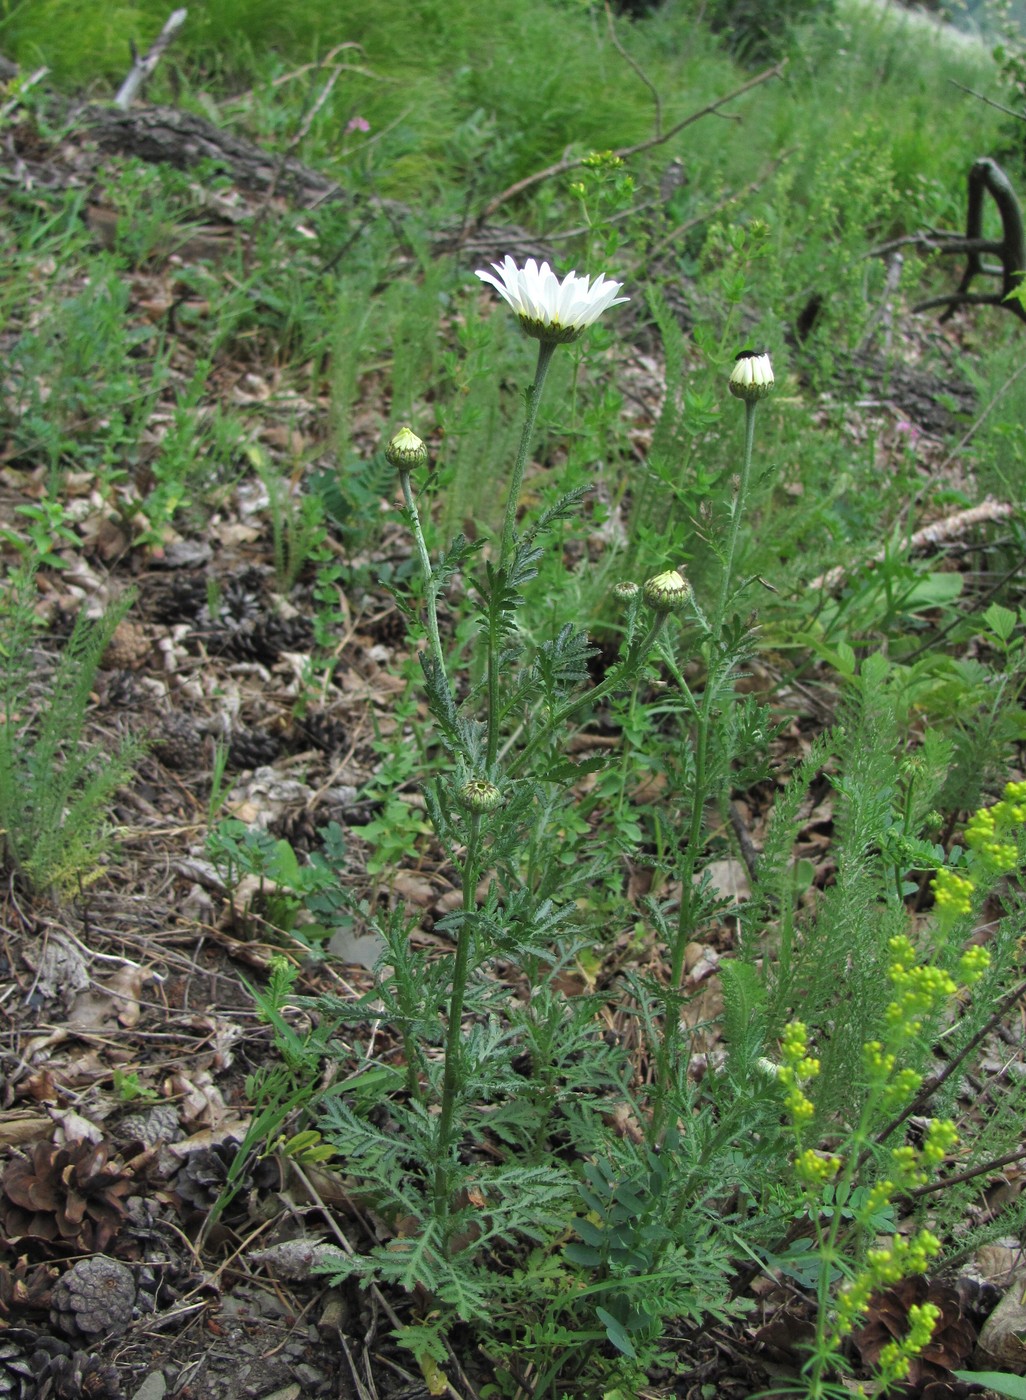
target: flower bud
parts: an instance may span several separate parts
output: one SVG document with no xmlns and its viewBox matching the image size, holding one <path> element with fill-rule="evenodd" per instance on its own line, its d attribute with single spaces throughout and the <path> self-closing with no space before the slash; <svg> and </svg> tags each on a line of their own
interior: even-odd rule
<svg viewBox="0 0 1026 1400">
<path fill-rule="evenodd" d="M 645 600 L 657 613 L 668 613 L 680 611 L 686 604 L 691 595 L 691 586 L 678 570 L 672 569 L 659 574 L 646 581 L 643 591 Z"/>
<path fill-rule="evenodd" d="M 730 393 L 747 402 L 755 402 L 764 397 L 771 391 L 774 385 L 774 376 L 768 353 L 746 351 L 739 354 L 730 377 L 729 386 Z"/>
<path fill-rule="evenodd" d="M 639 586 L 636 582 L 630 581 L 620 581 L 613 586 L 612 591 L 614 598 L 623 603 L 630 603 L 641 591 Z"/>
<path fill-rule="evenodd" d="M 459 790 L 459 799 L 464 809 L 473 814 L 481 814 L 491 812 L 501 805 L 502 797 L 498 787 L 484 779 L 474 778 L 464 783 Z"/>
<path fill-rule="evenodd" d="M 403 426 L 393 436 L 386 447 L 385 454 L 387 461 L 398 471 L 408 473 L 415 469 L 426 465 L 428 461 L 428 451 L 422 440 L 407 426 Z"/>
</svg>

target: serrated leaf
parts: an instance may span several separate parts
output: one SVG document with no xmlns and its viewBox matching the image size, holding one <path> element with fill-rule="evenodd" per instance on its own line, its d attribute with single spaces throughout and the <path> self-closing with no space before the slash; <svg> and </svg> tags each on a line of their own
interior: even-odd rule
<svg viewBox="0 0 1026 1400">
<path fill-rule="evenodd" d="M 1003 642 L 1007 642 L 1018 622 L 1017 614 L 1011 610 L 997 603 L 992 603 L 982 615 L 983 620 L 993 633 L 999 637 Z"/>
</svg>

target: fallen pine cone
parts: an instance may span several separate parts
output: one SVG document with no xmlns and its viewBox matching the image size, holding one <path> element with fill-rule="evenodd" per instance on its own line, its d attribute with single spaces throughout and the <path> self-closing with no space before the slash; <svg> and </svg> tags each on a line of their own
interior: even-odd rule
<svg viewBox="0 0 1026 1400">
<path fill-rule="evenodd" d="M 117 1335 L 125 1330 L 133 1319 L 137 1291 L 133 1273 L 125 1264 L 103 1255 L 95 1255 L 79 1261 L 64 1274 L 53 1289 L 50 1316 L 55 1326 L 73 1339 L 90 1339 L 105 1335 Z"/>
<path fill-rule="evenodd" d="M 96 1355 L 75 1350 L 66 1343 L 42 1333 L 19 1327 L 0 1331 L 0 1397 L 4 1400 L 124 1400 L 115 1370 Z"/>
<path fill-rule="evenodd" d="M 0 1317 L 10 1318 L 17 1314 L 36 1314 L 48 1316 L 52 1289 L 59 1273 L 53 1266 L 42 1264 L 30 1266 L 27 1256 L 21 1256 L 14 1267 L 0 1267 Z"/>
<path fill-rule="evenodd" d="M 123 1199 L 133 1188 L 132 1180 L 117 1163 L 109 1163 L 107 1145 L 81 1142 L 59 1147 L 46 1143 L 37 1144 L 30 1155 L 14 1157 L 0 1178 L 0 1226 L 8 1244 L 28 1239 L 39 1240 L 77 1252 L 103 1252 L 118 1234 L 125 1214 Z"/>
</svg>

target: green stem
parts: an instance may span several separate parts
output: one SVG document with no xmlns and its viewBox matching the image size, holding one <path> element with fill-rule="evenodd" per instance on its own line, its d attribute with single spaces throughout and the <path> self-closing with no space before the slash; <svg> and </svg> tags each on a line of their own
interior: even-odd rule
<svg viewBox="0 0 1026 1400">
<path fill-rule="evenodd" d="M 696 933 L 694 880 L 701 851 L 705 808 L 710 796 L 708 770 L 709 746 L 715 719 L 713 711 L 720 687 L 718 681 L 726 615 L 729 606 L 738 541 L 749 492 L 757 401 L 746 400 L 745 438 L 739 487 L 731 508 L 731 524 L 716 611 L 708 625 L 709 640 L 705 648 L 707 671 L 705 690 L 695 716 L 694 759 L 694 780 L 680 876 L 681 890 L 676 930 L 670 954 L 670 971 L 665 997 L 664 1030 L 657 1058 L 651 1132 L 657 1142 L 664 1130 L 672 1067 L 679 1058 L 679 996 L 683 979 L 686 948 Z M 681 691 L 691 700 L 691 691 L 671 657 L 663 658 Z"/>
<path fill-rule="evenodd" d="M 426 545 L 414 496 L 412 490 L 410 472 L 400 471 L 400 481 L 416 544 L 425 585 L 425 596 L 428 634 L 434 663 L 440 677 L 446 673 L 438 626 L 436 601 L 437 589 L 430 558 Z"/>
<path fill-rule="evenodd" d="M 525 419 L 506 504 L 500 560 L 500 568 L 507 565 L 513 552 L 515 523 L 529 449 L 545 380 L 556 344 L 541 339 L 538 344 L 538 356 L 534 380 L 525 395 L 526 408 Z"/>
<path fill-rule="evenodd" d="M 492 620 L 489 616 L 487 632 L 486 657 L 487 697 L 486 728 L 486 756 L 487 772 L 490 777 L 493 773 L 497 755 L 500 730 L 500 718 L 498 645 Z"/>
<path fill-rule="evenodd" d="M 681 889 L 676 931 L 670 954 L 670 972 L 664 999 L 664 1028 L 657 1058 L 652 1118 L 652 1141 L 658 1141 L 663 1131 L 671 1068 L 678 1060 L 680 1035 L 678 999 L 683 979 L 686 950 L 695 933 L 694 904 L 694 879 L 701 850 L 705 808 L 709 795 L 707 790 L 708 745 L 713 721 L 712 708 L 716 690 L 711 665 L 701 703 L 697 708 L 696 721 L 694 775 L 690 813 L 680 874 Z M 690 702 L 695 705 L 690 688 L 671 658 L 663 658 L 676 683 Z"/>
<path fill-rule="evenodd" d="M 746 416 L 743 462 L 737 494 L 732 506 L 730 532 L 717 611 L 713 619 L 713 628 L 717 635 L 721 633 L 729 602 L 735 557 L 741 522 L 745 511 L 750 480 L 757 400 L 745 400 Z"/>
<path fill-rule="evenodd" d="M 482 846 L 480 813 L 469 817 L 469 836 L 462 872 L 463 914 L 457 941 L 452 977 L 441 1100 L 436 1140 L 436 1161 L 434 1185 L 435 1216 L 445 1226 L 448 1217 L 450 1201 L 450 1155 L 453 1143 L 456 1100 L 463 1080 L 462 1049 L 462 1016 L 469 973 L 470 953 L 473 937 L 473 912 L 476 907 L 476 891 L 479 878 Z"/>
</svg>

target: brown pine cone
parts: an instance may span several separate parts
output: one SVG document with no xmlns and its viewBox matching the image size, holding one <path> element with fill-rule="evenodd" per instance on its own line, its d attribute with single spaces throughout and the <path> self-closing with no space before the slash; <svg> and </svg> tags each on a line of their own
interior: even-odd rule
<svg viewBox="0 0 1026 1400">
<path fill-rule="evenodd" d="M 116 1371 L 97 1355 L 80 1351 L 68 1356 L 58 1355 L 45 1362 L 39 1370 L 33 1400 L 123 1400 L 124 1394 L 118 1380 Z"/>
<path fill-rule="evenodd" d="M 162 717 L 151 742 L 151 749 L 156 758 L 172 771 L 187 771 L 204 762 L 203 738 L 198 728 L 189 717 L 181 713 L 172 713 Z"/>
<path fill-rule="evenodd" d="M 963 1366 L 975 1346 L 976 1331 L 964 1317 L 958 1295 L 949 1285 L 918 1275 L 906 1279 L 871 1299 L 865 1325 L 855 1334 L 853 1340 L 863 1362 L 874 1365 L 886 1343 L 904 1337 L 908 1330 L 908 1312 L 910 1307 L 928 1302 L 939 1308 L 940 1312 L 931 1340 L 920 1355 L 912 1359 L 904 1394 L 919 1396 L 930 1382 L 955 1384 L 950 1372 Z"/>
<path fill-rule="evenodd" d="M 139 623 L 125 617 L 116 627 L 102 659 L 101 668 L 105 670 L 134 670 L 142 666 L 150 656 L 152 648 L 150 640 L 145 628 Z"/>
<path fill-rule="evenodd" d="M 0 1332 L 0 1399 L 5 1400 L 30 1400 L 36 1389 L 36 1372 L 31 1363 L 31 1353 L 26 1347 L 4 1332 Z"/>
<path fill-rule="evenodd" d="M 133 1182 L 117 1163 L 108 1163 L 108 1145 L 82 1142 L 59 1147 L 46 1143 L 37 1144 L 29 1155 L 14 1157 L 0 1179 L 0 1225 L 8 1242 L 34 1238 L 78 1252 L 103 1252 L 119 1232 L 125 1213 L 123 1198 L 132 1190 Z"/>
<path fill-rule="evenodd" d="M 124 1331 L 132 1321 L 137 1291 L 132 1271 L 117 1260 L 99 1254 L 79 1261 L 64 1274 L 53 1289 L 50 1317 L 54 1325 L 71 1338 L 89 1340 L 104 1335 L 117 1335 Z"/>
<path fill-rule="evenodd" d="M 0 1266 L 0 1317 L 7 1318 L 29 1314 L 48 1315 L 52 1289 L 59 1272 L 51 1266 L 41 1264 L 30 1267 L 27 1256 L 21 1256 L 13 1268 Z"/>
<path fill-rule="evenodd" d="M 160 624 L 171 625 L 194 621 L 207 602 L 207 580 L 203 573 L 187 573 L 183 574 L 157 574 L 149 576 L 140 581 L 141 593 L 139 607 L 144 616 Z"/>
<path fill-rule="evenodd" d="M 221 655 L 238 661 L 255 661 L 268 665 L 275 664 L 283 651 L 302 652 L 308 650 L 312 642 L 312 631 L 305 619 L 285 619 L 269 613 L 252 622 L 212 634 L 207 644 L 210 655 Z"/>
<path fill-rule="evenodd" d="M 0 1397 L 4 1400 L 120 1400 L 123 1394 L 114 1371 L 95 1355 L 76 1351 L 66 1343 L 52 1336 L 25 1328 L 17 1327 L 0 1331 Z"/>
<path fill-rule="evenodd" d="M 322 752 L 330 754 L 342 751 L 349 742 L 349 729 L 338 719 L 334 718 L 324 711 L 310 710 L 295 722 L 295 739 L 302 747 L 314 747 Z"/>
<path fill-rule="evenodd" d="M 283 747 L 282 741 L 277 735 L 245 729 L 239 729 L 230 735 L 227 765 L 233 770 L 254 769 L 274 762 L 281 752 Z"/>
</svg>

